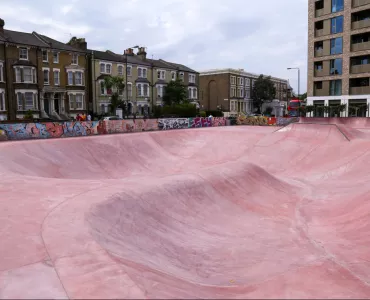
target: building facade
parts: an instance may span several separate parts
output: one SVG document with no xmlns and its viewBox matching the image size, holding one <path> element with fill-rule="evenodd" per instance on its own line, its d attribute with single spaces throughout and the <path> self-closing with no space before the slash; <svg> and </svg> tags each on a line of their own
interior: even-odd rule
<svg viewBox="0 0 370 300">
<path fill-rule="evenodd" d="M 362 117 L 369 116 L 368 110 L 370 99 L 370 0 L 309 0 L 308 55 L 308 68 L 307 105 L 322 106 L 336 106 L 340 104 L 346 104 L 346 110 L 340 114 L 344 116 L 355 116 Z M 314 116 L 333 116 L 337 113 L 333 110 L 325 113 L 321 110 L 314 109 Z"/>
<path fill-rule="evenodd" d="M 35 32 L 31 33 L 19 32 L 4 29 L 5 22 L 0 18 L 0 120 L 11 120 L 22 119 L 30 111 L 34 118 L 45 118 L 57 120 L 69 119 L 79 113 L 86 112 L 86 102 L 87 96 L 85 92 L 86 64 L 86 52 L 56 41 Z"/>
<path fill-rule="evenodd" d="M 259 75 L 247 72 L 242 69 L 217 69 L 206 71 L 200 73 L 199 87 L 200 93 L 200 104 L 202 109 L 207 110 L 217 110 L 228 111 L 233 115 L 241 112 L 246 114 L 250 114 L 254 112 L 252 97 L 252 92 L 255 82 L 259 76 Z M 289 97 L 290 87 L 288 80 L 279 78 L 271 77 L 276 89 L 276 99 L 287 103 Z"/>
<path fill-rule="evenodd" d="M 125 89 L 121 92 L 120 96 L 122 100 L 127 102 L 129 114 L 147 115 L 151 112 L 154 106 L 163 104 L 162 100 L 167 84 L 172 80 L 179 78 L 182 80 L 188 91 L 188 96 L 190 101 L 198 105 L 198 86 L 199 74 L 195 71 L 183 65 L 172 63 L 161 59 L 157 60 L 147 58 L 147 54 L 144 47 L 138 47 L 137 53 L 131 48 L 125 50 L 123 54 L 117 54 L 110 51 L 103 52 L 101 51 L 89 50 L 91 53 L 91 62 L 93 90 L 92 92 L 94 113 L 103 114 L 109 113 L 110 97 L 112 91 L 107 91 L 104 87 L 104 78 L 107 76 L 123 76 L 125 84 Z"/>
</svg>

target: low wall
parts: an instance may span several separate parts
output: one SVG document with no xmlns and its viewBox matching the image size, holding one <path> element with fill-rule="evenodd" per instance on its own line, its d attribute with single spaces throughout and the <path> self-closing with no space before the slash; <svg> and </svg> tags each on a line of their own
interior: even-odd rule
<svg viewBox="0 0 370 300">
<path fill-rule="evenodd" d="M 164 130 L 192 128 L 209 127 L 226 126 L 226 118 L 212 118 L 212 122 L 207 118 L 179 118 L 177 119 L 145 119 L 106 121 L 77 122 L 59 122 L 29 123 L 0 124 L 0 141 L 15 140 L 38 139 L 59 138 L 96 135 L 147 131 Z"/>
<path fill-rule="evenodd" d="M 285 126 L 291 123 L 295 122 L 299 122 L 299 118 L 295 118 L 287 117 L 288 118 L 282 117 L 272 117 L 258 116 L 254 116 L 250 117 L 240 116 L 237 120 L 237 125 L 243 125 L 264 126 Z"/>
</svg>

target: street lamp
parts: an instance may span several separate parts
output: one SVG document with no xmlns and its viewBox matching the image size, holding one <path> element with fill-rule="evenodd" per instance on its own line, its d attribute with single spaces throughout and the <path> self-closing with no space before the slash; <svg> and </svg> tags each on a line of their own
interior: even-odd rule
<svg viewBox="0 0 370 300">
<path fill-rule="evenodd" d="M 287 68 L 287 70 L 294 70 L 292 69 L 298 70 L 298 98 L 300 95 L 300 68 L 294 67 L 296 68 Z"/>
</svg>

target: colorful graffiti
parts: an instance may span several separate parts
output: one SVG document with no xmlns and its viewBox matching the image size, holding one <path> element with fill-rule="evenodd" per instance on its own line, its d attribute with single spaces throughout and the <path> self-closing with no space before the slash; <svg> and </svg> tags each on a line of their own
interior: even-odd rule
<svg viewBox="0 0 370 300">
<path fill-rule="evenodd" d="M 276 121 L 276 125 L 279 126 L 286 126 L 292 123 L 299 122 L 299 117 L 291 117 L 287 118 L 283 117 L 278 117 Z"/>
<path fill-rule="evenodd" d="M 38 139 L 59 138 L 85 136 L 109 134 L 162 130 L 193 128 L 219 126 L 226 126 L 226 122 L 225 118 L 212 118 L 212 120 L 205 118 L 179 118 L 175 119 L 147 119 L 100 121 L 84 122 L 57 122 L 33 123 L 0 124 L 0 141 L 13 140 Z"/>
<path fill-rule="evenodd" d="M 158 122 L 158 126 L 159 130 L 181 129 L 189 128 L 189 119 L 187 118 L 177 118 L 175 119 L 159 119 Z"/>
<path fill-rule="evenodd" d="M 249 117 L 243 116 L 239 116 L 237 119 L 237 125 L 244 125 L 263 126 L 267 126 L 268 124 L 268 118 L 263 116 Z"/>
</svg>

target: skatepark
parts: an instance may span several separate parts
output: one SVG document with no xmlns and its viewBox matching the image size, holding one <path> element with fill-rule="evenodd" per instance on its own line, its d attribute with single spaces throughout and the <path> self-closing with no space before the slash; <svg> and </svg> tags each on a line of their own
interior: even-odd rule
<svg viewBox="0 0 370 300">
<path fill-rule="evenodd" d="M 369 199 L 370 123 L 367 119 L 324 119 L 305 118 L 285 127 L 267 126 L 234 126 L 146 132 L 71 138 L 0 142 L 0 195 L 0 299 L 134 298 L 138 299 L 189 298 L 239 299 L 252 298 L 370 298 L 370 292 L 370 203 Z"/>
</svg>

